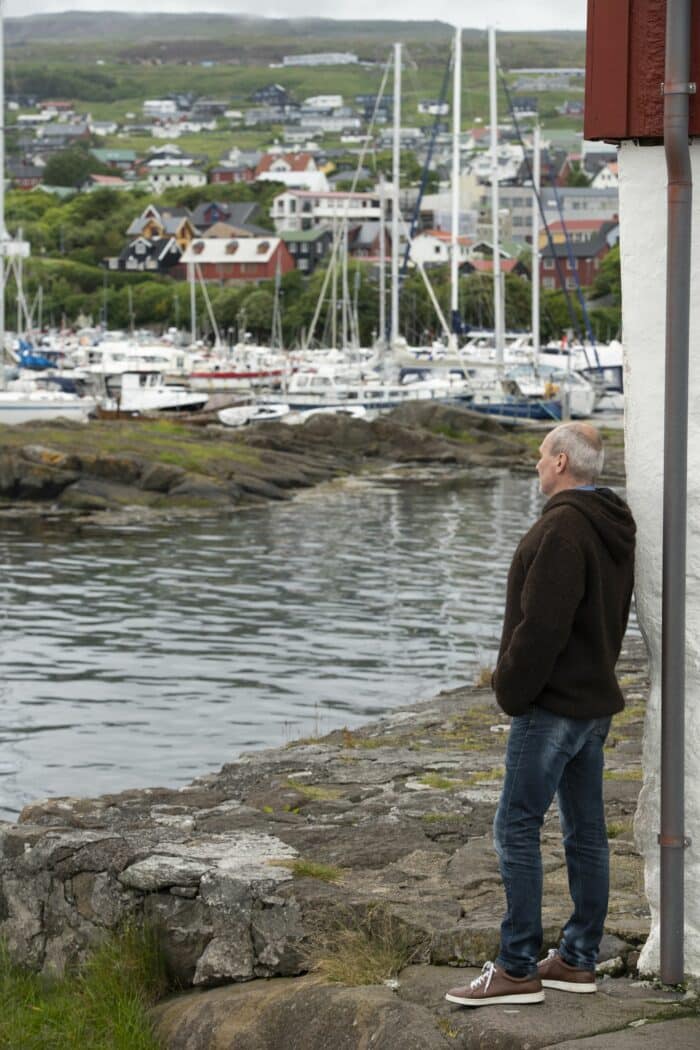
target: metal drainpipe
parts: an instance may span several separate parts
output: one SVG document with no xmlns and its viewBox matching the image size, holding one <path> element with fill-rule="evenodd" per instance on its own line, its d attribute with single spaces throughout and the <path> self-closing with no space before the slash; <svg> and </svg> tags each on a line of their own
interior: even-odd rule
<svg viewBox="0 0 700 1050">
<path fill-rule="evenodd" d="M 665 984 L 679 984 L 684 978 L 684 850 L 689 843 L 684 834 L 685 666 L 685 594 L 687 506 L 688 366 L 691 241 L 692 185 L 689 144 L 689 96 L 696 88 L 689 83 L 692 0 L 668 0 L 666 12 L 666 52 L 664 94 L 664 142 L 668 176 L 667 199 L 668 224 L 667 237 L 666 359 L 664 451 L 661 745 L 660 917 L 660 973 Z"/>
</svg>

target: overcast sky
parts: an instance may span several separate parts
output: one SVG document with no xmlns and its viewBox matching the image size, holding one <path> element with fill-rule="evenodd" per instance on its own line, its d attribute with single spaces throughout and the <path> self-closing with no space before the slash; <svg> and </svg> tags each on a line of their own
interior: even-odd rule
<svg viewBox="0 0 700 1050">
<path fill-rule="evenodd" d="M 156 12 L 163 11 L 191 12 L 214 11 L 225 13 L 253 13 L 270 17 L 332 16 L 339 19 L 437 19 L 454 24 L 459 20 L 465 28 L 483 28 L 489 23 L 501 29 L 526 30 L 553 29 L 585 29 L 587 0 L 489 0 L 429 0 L 386 0 L 380 5 L 374 0 L 337 0 L 328 11 L 321 11 L 316 0 L 204 0 L 200 3 L 195 0 L 102 0 L 5 0 L 6 15 L 15 16 L 71 10 L 91 10 Z"/>
</svg>

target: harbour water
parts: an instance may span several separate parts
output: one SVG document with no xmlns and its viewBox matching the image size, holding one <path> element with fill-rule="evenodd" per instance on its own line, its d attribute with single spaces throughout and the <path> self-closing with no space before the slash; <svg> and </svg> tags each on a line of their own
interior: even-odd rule
<svg viewBox="0 0 700 1050">
<path fill-rule="evenodd" d="M 154 527 L 134 526 L 79 535 L 23 533 L 4 528 L 0 543 L 3 582 L 0 696 L 0 817 L 12 818 L 27 801 L 54 795 L 95 795 L 134 786 L 180 785 L 235 758 L 238 752 L 358 724 L 390 709 L 475 680 L 481 666 L 491 666 L 498 643 L 507 569 L 516 542 L 541 507 L 536 480 L 498 472 L 477 481 L 467 478 L 412 482 L 355 480 L 309 492 L 289 503 L 261 506 L 229 517 Z"/>
</svg>

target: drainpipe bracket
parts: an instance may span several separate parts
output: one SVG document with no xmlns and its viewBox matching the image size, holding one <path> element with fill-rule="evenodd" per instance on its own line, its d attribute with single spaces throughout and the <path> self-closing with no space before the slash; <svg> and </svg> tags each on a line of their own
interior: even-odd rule
<svg viewBox="0 0 700 1050">
<path fill-rule="evenodd" d="M 670 82 L 666 83 L 662 82 L 660 88 L 662 95 L 683 94 L 696 94 L 697 90 L 697 86 L 696 82 Z"/>
<path fill-rule="evenodd" d="M 657 843 L 663 848 L 675 848 L 684 849 L 689 848 L 692 843 L 691 837 L 683 836 L 682 837 L 657 834 Z"/>
</svg>

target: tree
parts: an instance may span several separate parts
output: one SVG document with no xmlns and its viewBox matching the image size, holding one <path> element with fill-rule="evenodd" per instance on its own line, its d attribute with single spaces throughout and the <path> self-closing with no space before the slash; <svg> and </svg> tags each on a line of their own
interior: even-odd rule
<svg viewBox="0 0 700 1050">
<path fill-rule="evenodd" d="M 583 169 L 579 161 L 572 162 L 567 176 L 566 185 L 569 187 L 586 187 L 590 186 L 591 180 Z"/>
<path fill-rule="evenodd" d="M 44 171 L 43 180 L 46 185 L 76 188 L 92 173 L 103 173 L 111 171 L 95 158 L 91 156 L 88 150 L 79 146 L 75 146 L 59 152 L 48 160 Z"/>
<path fill-rule="evenodd" d="M 619 305 L 621 301 L 621 280 L 620 247 L 618 243 L 604 257 L 599 271 L 592 286 L 592 294 L 594 298 L 601 298 L 609 295 L 615 305 Z"/>
</svg>

